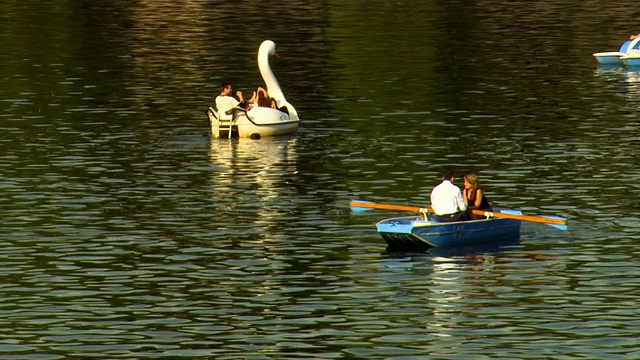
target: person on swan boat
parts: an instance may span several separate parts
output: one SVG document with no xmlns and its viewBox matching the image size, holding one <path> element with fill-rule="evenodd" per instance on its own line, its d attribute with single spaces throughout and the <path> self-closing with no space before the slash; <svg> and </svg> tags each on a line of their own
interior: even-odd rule
<svg viewBox="0 0 640 360">
<path fill-rule="evenodd" d="M 466 213 L 467 207 L 459 187 L 453 184 L 454 176 L 453 171 L 447 170 L 443 173 L 442 182 L 433 188 L 430 195 L 431 207 L 434 211 L 434 214 L 430 217 L 433 219 L 440 222 L 447 222 L 462 221 L 467 219 Z"/>
<path fill-rule="evenodd" d="M 268 92 L 262 87 L 258 87 L 254 94 L 255 99 L 256 97 L 256 104 L 260 107 L 269 107 L 280 111 L 289 114 L 288 109 L 284 106 L 278 108 L 276 99 L 269 96 Z"/>
<path fill-rule="evenodd" d="M 216 97 L 215 102 L 217 110 L 221 118 L 226 119 L 231 119 L 232 112 L 234 108 L 238 107 L 242 108 L 246 108 L 250 104 L 255 102 L 255 92 L 250 100 L 245 100 L 241 91 L 237 91 L 236 95 L 239 100 L 229 94 L 233 93 L 232 92 L 232 84 L 225 82 L 223 82 L 220 88 L 220 94 Z"/>
<path fill-rule="evenodd" d="M 258 106 L 263 107 L 271 107 L 271 103 L 270 98 L 267 91 L 261 87 L 258 87 L 256 91 L 257 96 L 257 100 L 256 102 Z"/>
<path fill-rule="evenodd" d="M 483 219 L 486 217 L 481 215 L 476 215 L 471 212 L 473 210 L 481 210 L 490 212 L 493 211 L 485 194 L 479 186 L 477 176 L 471 173 L 463 176 L 464 184 L 464 188 L 462 192 L 464 201 L 467 206 L 468 218 L 472 220 Z"/>
</svg>

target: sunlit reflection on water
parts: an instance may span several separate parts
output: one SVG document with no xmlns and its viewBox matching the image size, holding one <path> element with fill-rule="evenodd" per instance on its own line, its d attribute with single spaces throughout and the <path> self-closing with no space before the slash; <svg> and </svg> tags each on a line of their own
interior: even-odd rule
<svg viewBox="0 0 640 360">
<path fill-rule="evenodd" d="M 630 6 L 612 4 L 602 16 L 583 6 L 536 4 L 536 10 L 497 4 L 473 8 L 452 2 L 446 4 L 416 3 L 404 8 L 396 3 L 319 5 L 301 1 L 277 2 L 269 5 L 139 2 L 109 4 L 98 1 L 76 9 L 63 2 L 38 7 L 12 1 L 1 3 L 0 42 L 7 51 L 0 59 L 5 76 L 0 77 L 1 178 L 3 226 L 0 238 L 3 344 L 0 349 L 2 359 L 125 358 L 411 358 L 610 358 L 637 358 L 638 217 L 637 209 L 638 71 L 597 67 L 590 55 L 601 34 L 592 35 L 593 19 L 616 12 L 626 15 Z M 459 175 L 475 171 L 492 203 L 533 214 L 568 217 L 570 230 L 564 232 L 541 224 L 523 223 L 520 239 L 501 246 L 433 250 L 424 254 L 389 254 L 373 223 L 398 213 L 379 211 L 351 213 L 349 199 L 428 206 L 428 194 L 447 166 Z M 306 120 L 294 137 L 257 139 L 210 139 L 202 111 L 211 104 L 223 80 L 246 92 L 260 84 L 254 54 L 263 36 L 276 40 L 281 58 L 273 64 L 283 88 Z M 237 24 L 267 24 L 258 33 L 246 38 L 246 26 Z M 565 13 L 576 14 L 570 25 L 552 20 Z M 526 31 L 511 31 L 515 14 Z M 566 48 L 567 28 L 578 41 Z M 17 19 L 37 19 L 24 28 Z"/>
</svg>

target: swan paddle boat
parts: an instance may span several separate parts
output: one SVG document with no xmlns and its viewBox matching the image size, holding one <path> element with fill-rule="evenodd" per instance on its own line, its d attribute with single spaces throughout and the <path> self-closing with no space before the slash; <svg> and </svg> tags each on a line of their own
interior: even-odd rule
<svg viewBox="0 0 640 360">
<path fill-rule="evenodd" d="M 269 62 L 269 56 L 277 57 L 275 42 L 266 40 L 260 45 L 257 58 L 259 70 L 266 85 L 269 96 L 276 100 L 277 109 L 263 107 L 259 107 L 255 104 L 251 105 L 247 109 L 235 108 L 231 116 L 221 114 L 211 106 L 205 112 L 209 121 L 213 137 L 217 138 L 225 136 L 229 137 L 236 136 L 240 138 L 251 138 L 255 139 L 263 137 L 291 134 L 297 131 L 300 121 L 296 109 L 287 101 L 271 68 Z"/>
<path fill-rule="evenodd" d="M 636 35 L 631 35 L 627 41 L 622 44 L 617 52 L 597 52 L 592 54 L 601 65 L 618 66 L 626 65 L 627 66 L 637 65 L 640 61 L 640 34 Z"/>
<path fill-rule="evenodd" d="M 426 219 L 422 216 L 410 216 L 382 220 L 376 224 L 377 230 L 387 243 L 389 251 L 424 251 L 437 247 L 447 247 L 468 246 L 491 242 L 513 241 L 519 239 L 521 225 L 521 221 L 507 218 L 492 218 L 444 223 Z M 522 215 L 520 211 L 505 209 L 495 211 L 503 214 Z"/>
</svg>

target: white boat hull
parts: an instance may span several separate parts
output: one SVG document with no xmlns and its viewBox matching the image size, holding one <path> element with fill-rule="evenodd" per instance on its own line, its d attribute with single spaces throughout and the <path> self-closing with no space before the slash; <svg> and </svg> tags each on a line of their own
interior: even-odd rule
<svg viewBox="0 0 640 360">
<path fill-rule="evenodd" d="M 247 111 L 235 111 L 234 115 L 235 119 L 235 124 L 240 138 L 257 138 L 261 137 L 282 135 L 294 133 L 298 130 L 299 120 L 290 116 L 285 112 L 270 108 L 262 107 L 255 107 Z"/>
<path fill-rule="evenodd" d="M 275 109 L 267 108 L 256 108 L 246 111 L 239 109 L 234 110 L 233 119 L 225 120 L 219 120 L 218 115 L 211 107 L 207 112 L 210 124 L 212 135 L 214 138 L 225 137 L 254 138 L 252 139 L 290 134 L 296 133 L 300 122 L 298 118 L 293 118 L 286 113 Z"/>
</svg>

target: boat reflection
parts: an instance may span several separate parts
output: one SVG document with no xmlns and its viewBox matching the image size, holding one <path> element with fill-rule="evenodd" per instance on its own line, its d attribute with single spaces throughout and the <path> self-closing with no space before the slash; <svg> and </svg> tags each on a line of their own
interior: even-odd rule
<svg viewBox="0 0 640 360">
<path fill-rule="evenodd" d="M 626 82 L 635 85 L 636 87 L 639 82 L 640 84 L 640 68 L 632 68 L 634 69 L 629 69 L 624 72 L 623 73 L 623 77 Z"/>
<path fill-rule="evenodd" d="M 433 248 L 429 253 L 386 253 L 385 264 L 395 264 L 388 272 L 389 266 L 385 267 L 385 273 L 393 276 L 392 280 L 397 281 L 398 273 L 409 271 L 420 276 L 414 277 L 408 274 L 408 279 L 419 278 L 408 293 L 405 284 L 398 286 L 398 296 L 408 297 L 415 296 L 424 308 L 424 313 L 432 312 L 429 321 L 430 334 L 440 338 L 457 337 L 461 324 L 469 324 L 476 310 L 482 311 L 508 301 L 511 295 L 521 296 L 523 277 L 527 284 L 530 276 L 535 273 L 542 274 L 536 281 L 541 285 L 557 286 L 556 279 L 544 276 L 562 271 L 557 258 L 545 249 L 524 249 L 519 237 L 507 241 L 479 244 L 475 246 Z M 530 264 L 537 261 L 538 265 Z"/>
<path fill-rule="evenodd" d="M 435 247 L 430 249 L 425 253 L 406 253 L 386 251 L 384 255 L 391 257 L 404 257 L 413 255 L 414 256 L 423 256 L 435 258 L 467 258 L 471 259 L 482 255 L 491 254 L 498 257 L 500 253 L 521 247 L 520 236 L 506 238 L 493 242 L 486 242 L 474 245 L 454 247 L 445 246 L 441 247 Z"/>
<path fill-rule="evenodd" d="M 297 171 L 297 151 L 298 141 L 296 137 L 268 137 L 256 140 L 246 138 L 234 139 L 228 139 L 210 138 L 209 159 L 214 168 L 209 181 L 211 194 L 211 198 L 215 200 L 220 215 L 219 219 L 227 226 L 232 226 L 240 228 L 255 229 L 255 224 L 261 224 L 268 227 L 273 219 L 282 217 L 287 212 L 284 204 L 291 195 L 287 189 L 287 182 Z"/>
<path fill-rule="evenodd" d="M 607 65 L 600 65 L 596 67 L 594 75 L 599 78 L 610 79 L 619 78 L 623 72 L 627 72 L 627 69 L 623 67 Z"/>
<path fill-rule="evenodd" d="M 506 251 L 512 250 L 521 246 L 520 237 L 516 235 L 516 237 L 507 238 L 494 242 L 488 242 L 476 245 L 456 247 L 437 247 L 429 250 L 429 255 L 436 257 L 443 257 L 447 258 L 458 257 L 463 257 L 467 259 L 473 259 L 479 255 L 490 254 L 498 255 Z"/>
<path fill-rule="evenodd" d="M 640 97 L 640 67 L 622 67 L 598 66 L 595 72 L 595 78 L 598 83 L 593 86 L 601 90 L 599 91 L 612 93 L 616 95 L 623 95 L 626 99 L 635 105 Z M 640 107 L 640 105 L 635 106 Z"/>
<path fill-rule="evenodd" d="M 607 85 L 598 87 L 603 88 L 609 85 L 613 85 L 616 83 L 627 84 L 627 86 L 624 90 L 628 91 L 638 87 L 640 83 L 640 67 L 633 67 L 629 68 L 625 67 L 600 65 L 596 69 L 594 74 L 598 80 L 604 80 Z"/>
</svg>

